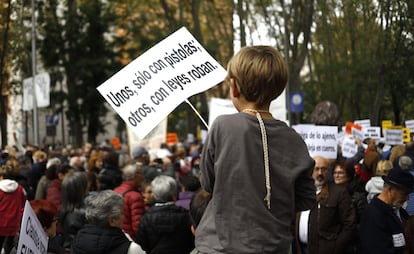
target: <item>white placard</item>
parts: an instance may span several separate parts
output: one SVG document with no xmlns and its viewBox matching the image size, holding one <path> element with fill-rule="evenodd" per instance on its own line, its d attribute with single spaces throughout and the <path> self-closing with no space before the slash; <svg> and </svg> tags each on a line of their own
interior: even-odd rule
<svg viewBox="0 0 414 254">
<path fill-rule="evenodd" d="M 211 127 L 212 124 L 215 119 L 220 115 L 229 114 L 233 114 L 238 112 L 237 110 L 230 99 L 212 98 L 211 98 L 209 106 L 209 126 Z"/>
<path fill-rule="evenodd" d="M 346 158 L 350 158 L 354 156 L 357 152 L 358 150 L 358 146 L 355 142 L 355 139 L 349 136 L 345 136 L 343 139 L 341 147 L 342 152 L 342 156 Z"/>
<path fill-rule="evenodd" d="M 204 91 L 223 81 L 226 75 L 226 70 L 213 58 L 209 54 L 184 26 L 166 38 L 137 58 L 97 88 L 102 95 L 133 131 L 142 139 L 162 120 L 180 104 L 190 96 Z"/>
<path fill-rule="evenodd" d="M 30 205 L 29 201 L 26 201 L 22 220 L 20 232 L 19 241 L 17 249 L 17 253 L 28 253 L 43 254 L 47 253 L 48 238 L 42 226 Z"/>
<path fill-rule="evenodd" d="M 398 145 L 403 144 L 403 133 L 402 129 L 388 129 L 384 131 L 384 134 L 385 144 L 392 145 Z"/>
<path fill-rule="evenodd" d="M 364 139 L 367 138 L 372 138 L 378 140 L 381 138 L 381 129 L 380 127 L 376 127 L 372 126 L 373 127 L 365 127 L 362 129 L 364 137 Z"/>
<path fill-rule="evenodd" d="M 35 76 L 35 81 L 36 101 L 37 107 L 48 107 L 50 104 L 50 77 L 48 73 L 41 73 Z M 23 80 L 23 110 L 27 111 L 33 109 L 33 88 L 32 77 Z"/>
<path fill-rule="evenodd" d="M 359 125 L 364 128 L 365 127 L 370 127 L 371 125 L 370 119 L 365 119 L 361 120 L 355 120 L 354 123 L 355 124 Z"/>
<path fill-rule="evenodd" d="M 351 127 L 352 135 L 355 139 L 358 139 L 362 141 L 364 138 L 364 136 L 363 131 L 353 127 Z"/>
<path fill-rule="evenodd" d="M 330 159 L 337 159 L 337 140 L 338 128 L 335 126 L 326 126 L 304 125 L 296 125 L 292 127 L 304 140 L 308 148 L 309 153 L 311 157 L 318 156 Z"/>
<path fill-rule="evenodd" d="M 405 127 L 410 129 L 410 132 L 413 133 L 414 133 L 414 120 L 406 120 L 405 123 Z"/>
</svg>

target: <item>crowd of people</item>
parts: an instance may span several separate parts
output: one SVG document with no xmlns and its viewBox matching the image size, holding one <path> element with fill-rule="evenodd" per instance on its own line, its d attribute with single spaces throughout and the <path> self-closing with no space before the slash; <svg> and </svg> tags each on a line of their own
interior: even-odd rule
<svg viewBox="0 0 414 254">
<path fill-rule="evenodd" d="M 194 238 L 191 228 L 192 222 L 188 212 L 192 196 L 201 188 L 199 180 L 199 163 L 200 147 L 199 143 L 181 144 L 170 146 L 164 145 L 155 154 L 141 146 L 134 147 L 129 156 L 110 144 L 93 146 L 87 143 L 81 148 L 74 149 L 66 148 L 46 151 L 33 146 L 26 146 L 22 151 L 14 147 L 2 151 L 0 177 L 0 217 L 4 218 L 0 224 L 0 242 L 4 253 L 15 253 L 22 214 L 26 199 L 30 202 L 34 210 L 38 206 L 48 212 L 49 219 L 56 218 L 55 233 L 50 235 L 51 253 L 94 253 L 87 249 L 92 248 L 98 253 L 110 253 L 111 247 L 115 247 L 112 253 L 151 253 L 154 248 L 165 250 L 178 248 L 174 253 L 190 253 L 194 247 Z M 123 252 L 121 246 L 85 246 L 86 235 L 99 234 L 100 229 L 115 225 L 118 229 L 111 233 L 119 235 L 119 230 L 128 237 L 119 242 L 134 242 L 129 252 Z M 116 216 L 105 211 L 110 206 L 113 213 L 122 214 L 122 220 L 111 223 Z M 97 217 L 89 209 L 103 210 L 108 218 Z M 163 231 L 176 239 L 166 239 Z M 165 241 L 164 247 L 154 246 Z M 184 238 L 187 246 L 182 248 Z M 45 226 L 45 230 L 50 227 L 50 223 Z M 154 229 L 154 223 L 160 225 Z M 105 206 L 107 200 L 111 201 Z M 168 222 L 174 223 L 168 226 Z"/>
<path fill-rule="evenodd" d="M 86 144 L 80 148 L 67 147 L 59 150 L 43 150 L 32 146 L 8 148 L 1 153 L 0 165 L 0 245 L 5 253 L 15 253 L 18 245 L 18 235 L 24 204 L 28 199 L 49 239 L 48 253 L 201 253 L 306 253 L 311 254 L 414 253 L 414 199 L 410 197 L 414 191 L 414 142 L 396 146 L 386 151 L 376 139 L 356 140 L 358 151 L 352 158 L 344 158 L 339 150 L 337 159 L 330 159 L 319 156 L 311 157 L 302 138 L 284 123 L 273 118 L 269 111 L 270 102 L 281 94 L 286 84 L 287 72 L 283 59 L 275 49 L 265 46 L 252 46 L 241 49 L 230 62 L 225 83 L 229 86 L 232 100 L 239 113 L 218 117 L 210 129 L 206 142 L 202 145 L 198 142 L 169 145 L 163 144 L 155 153 L 141 146 L 120 149 L 108 143 L 99 145 Z"/>
</svg>

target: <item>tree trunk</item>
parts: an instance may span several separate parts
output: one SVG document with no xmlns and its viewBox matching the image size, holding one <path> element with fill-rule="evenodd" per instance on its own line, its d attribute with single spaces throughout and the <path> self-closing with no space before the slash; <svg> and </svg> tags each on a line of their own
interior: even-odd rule
<svg viewBox="0 0 414 254">
<path fill-rule="evenodd" d="M 11 12 L 11 0 L 8 0 L 7 5 L 6 21 L 4 25 L 5 27 L 3 39 L 3 45 L 1 49 L 0 64 L 0 118 L 1 140 L 1 147 L 4 148 L 7 144 L 7 120 L 8 106 L 7 101 L 8 103 L 8 88 L 6 79 L 7 75 L 5 75 L 6 70 L 5 69 L 7 52 L 8 40 L 8 35 L 10 27 L 10 22 L 11 22 L 10 18 Z"/>
</svg>

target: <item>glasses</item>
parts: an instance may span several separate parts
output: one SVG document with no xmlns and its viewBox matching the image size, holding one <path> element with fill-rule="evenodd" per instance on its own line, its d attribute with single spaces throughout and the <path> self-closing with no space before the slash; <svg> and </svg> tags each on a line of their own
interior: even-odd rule
<svg viewBox="0 0 414 254">
<path fill-rule="evenodd" d="M 340 176 L 345 175 L 345 172 L 341 171 L 340 171 L 333 172 L 333 175 L 339 175 Z"/>
<path fill-rule="evenodd" d="M 317 171 L 322 170 L 320 171 L 325 172 L 329 169 L 326 167 L 316 167 L 315 166 L 314 171 Z"/>
</svg>

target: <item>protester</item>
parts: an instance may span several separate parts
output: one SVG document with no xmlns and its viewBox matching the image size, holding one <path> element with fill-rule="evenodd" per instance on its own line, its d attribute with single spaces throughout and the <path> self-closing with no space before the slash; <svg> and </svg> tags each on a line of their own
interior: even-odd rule
<svg viewBox="0 0 414 254">
<path fill-rule="evenodd" d="M 120 185 L 122 181 L 122 173 L 118 166 L 118 156 L 119 156 L 115 151 L 111 150 L 107 151 L 103 151 L 102 159 L 103 163 L 103 168 L 100 170 L 98 180 L 99 178 L 99 186 L 100 190 L 104 190 L 108 189 L 112 190 Z"/>
<path fill-rule="evenodd" d="M 34 162 L 32 165 L 31 170 L 29 173 L 29 183 L 34 193 L 36 193 L 36 189 L 39 181 L 41 177 L 45 174 L 46 168 L 47 159 L 47 155 L 45 152 L 41 151 L 37 151 L 33 154 L 33 158 Z"/>
<path fill-rule="evenodd" d="M 145 182 L 149 183 L 157 176 L 161 173 L 157 171 L 156 167 L 148 165 L 150 164 L 150 157 L 148 151 L 145 147 L 140 146 L 136 146 L 133 150 L 132 153 L 132 157 L 134 161 L 143 167 L 144 179 Z"/>
<path fill-rule="evenodd" d="M 30 205 L 44 230 L 48 238 L 48 242 L 47 253 L 50 254 L 65 254 L 67 253 L 64 248 L 57 244 L 55 240 L 56 232 L 57 221 L 58 211 L 56 207 L 50 202 L 46 200 L 30 200 Z M 10 254 L 16 254 L 18 244 L 19 234 L 17 234 L 15 238 L 15 246 Z"/>
<path fill-rule="evenodd" d="M 87 203 L 92 196 L 96 195 L 99 191 L 99 185 L 98 176 L 96 172 L 92 171 L 87 171 L 89 172 L 85 172 L 88 182 L 87 192 L 88 194 L 86 195 L 84 201 L 86 205 Z"/>
<path fill-rule="evenodd" d="M 366 183 L 365 188 L 368 193 L 367 198 L 367 202 L 370 203 L 373 198 L 377 195 L 380 194 L 383 188 L 384 182 L 382 178 L 382 176 L 386 176 L 392 168 L 393 166 L 392 162 L 389 160 L 382 160 L 378 162 L 375 176 L 371 177 L 371 179 Z"/>
<path fill-rule="evenodd" d="M 343 184 L 346 188 L 351 196 L 353 205 L 355 209 L 356 215 L 356 220 L 358 224 L 360 216 L 367 205 L 367 194 L 365 190 L 365 184 L 358 175 L 355 174 L 355 170 L 354 165 L 351 161 L 347 160 L 338 160 L 334 165 L 333 173 L 334 183 L 337 184 Z"/>
<path fill-rule="evenodd" d="M 120 186 L 114 189 L 114 191 L 122 196 L 124 200 L 124 218 L 122 228 L 131 238 L 135 240 L 140 222 L 141 218 L 145 211 L 144 200 L 139 190 L 142 184 L 143 180 L 143 173 L 142 167 L 138 166 L 135 164 L 131 164 L 126 166 L 122 169 L 123 181 Z"/>
<path fill-rule="evenodd" d="M 85 170 L 84 166 L 84 162 L 80 156 L 76 155 L 77 156 L 72 156 L 69 161 L 69 165 L 76 171 L 84 172 Z"/>
<path fill-rule="evenodd" d="M 316 155 L 315 160 L 315 167 L 312 175 L 313 177 L 317 195 L 317 203 L 310 210 L 299 213 L 296 222 L 296 243 L 295 245 L 296 253 L 307 253 L 311 254 L 315 253 L 322 254 L 347 253 L 348 250 L 353 248 L 352 243 L 354 229 L 356 220 L 355 213 L 351 198 L 345 186 L 328 182 L 329 176 L 328 170 L 331 163 L 325 158 Z"/>
<path fill-rule="evenodd" d="M 45 174 L 40 179 L 37 185 L 35 196 L 36 201 L 37 200 L 41 200 L 46 199 L 48 189 L 50 185 L 51 181 L 57 178 L 56 172 L 58 167 L 60 167 L 61 163 L 59 159 L 57 158 L 52 158 L 50 159 L 49 159 L 46 165 L 46 169 Z"/>
<path fill-rule="evenodd" d="M 123 211 L 124 206 L 122 196 L 111 190 L 104 190 L 91 198 L 87 205 L 85 214 L 88 224 L 78 232 L 72 246 L 71 253 L 76 254 L 140 254 L 145 252 L 122 231 Z"/>
<path fill-rule="evenodd" d="M 60 211 L 62 206 L 62 201 L 61 188 L 62 182 L 65 176 L 68 172 L 72 172 L 74 171 L 71 167 L 67 165 L 65 165 L 58 167 L 54 167 L 56 171 L 55 174 L 56 174 L 56 178 L 52 180 L 47 191 L 46 198 L 46 200 L 50 201 L 52 203 L 57 207 L 58 211 Z"/>
<path fill-rule="evenodd" d="M 87 170 L 89 171 L 96 172 L 98 175 L 103 166 L 102 158 L 102 154 L 101 152 L 97 150 L 93 150 L 90 155 L 88 161 L 87 166 Z"/>
<path fill-rule="evenodd" d="M 146 211 L 154 205 L 154 199 L 152 194 L 151 183 L 145 182 L 143 182 L 142 187 L 142 195 L 144 200 L 145 208 Z"/>
<path fill-rule="evenodd" d="M 66 250 L 70 250 L 73 240 L 77 233 L 83 226 L 86 222 L 85 215 L 85 211 L 84 198 L 87 193 L 87 179 L 83 172 L 71 172 L 66 174 L 62 182 L 61 190 L 62 200 L 62 208 L 59 215 L 61 224 L 63 228 L 63 233 L 64 241 L 63 246 Z"/>
<path fill-rule="evenodd" d="M 177 185 L 175 179 L 169 176 L 162 175 L 155 178 L 151 183 L 153 195 L 156 203 L 144 214 L 140 222 L 136 242 L 148 253 L 158 253 L 181 254 L 190 253 L 194 247 L 194 237 L 191 231 L 191 220 L 188 211 L 182 207 L 178 207 L 174 204 L 177 196 Z"/>
<path fill-rule="evenodd" d="M 385 183 L 383 189 L 379 195 L 374 197 L 362 215 L 360 229 L 360 236 L 362 249 L 362 253 L 366 254 L 389 253 L 409 253 L 408 246 L 412 245 L 413 237 L 405 233 L 404 225 L 407 221 L 409 217 L 406 211 L 402 206 L 409 198 L 409 193 L 414 192 L 414 177 L 408 171 L 394 168 L 389 171 L 388 175 L 382 177 Z"/>
<path fill-rule="evenodd" d="M 191 229 L 194 235 L 199 224 L 207 206 L 211 199 L 211 194 L 207 192 L 202 189 L 201 189 L 195 193 L 192 197 L 189 207 L 189 211 L 192 223 Z M 194 249 L 190 254 L 203 254 L 196 249 Z"/>
<path fill-rule="evenodd" d="M 192 223 L 192 224 L 191 228 L 193 233 L 194 233 L 200 222 L 207 206 L 211 199 L 211 194 L 202 189 L 199 189 L 192 197 L 189 206 L 189 211 Z M 196 251 L 193 253 L 197 253 Z"/>
<path fill-rule="evenodd" d="M 0 167 L 0 236 L 0 253 L 4 242 L 4 247 L 5 253 L 9 253 L 13 246 L 13 239 L 19 229 L 25 203 L 27 199 L 26 194 L 22 186 L 17 183 L 13 178 L 14 171 L 12 167 L 6 164 Z"/>
<path fill-rule="evenodd" d="M 188 210 L 190 202 L 194 193 L 198 191 L 201 187 L 198 177 L 191 175 L 187 175 L 182 177 L 180 181 L 181 183 L 181 190 L 178 195 L 178 199 L 175 204 L 184 208 Z"/>
<path fill-rule="evenodd" d="M 229 87 L 233 104 L 239 113 L 217 117 L 210 129 L 201 156 L 201 185 L 208 192 L 212 194 L 212 198 L 196 231 L 196 248 L 202 253 L 288 253 L 292 241 L 291 224 L 297 211 L 310 209 L 315 203 L 315 189 L 311 175 L 314 163 L 302 138 L 282 121 L 274 119 L 269 110 L 270 103 L 280 95 L 284 89 L 287 81 L 287 69 L 282 57 L 274 48 L 267 46 L 243 47 L 229 62 L 225 82 Z"/>
</svg>

